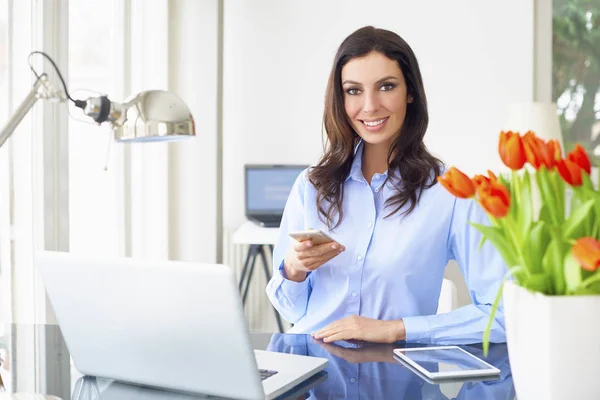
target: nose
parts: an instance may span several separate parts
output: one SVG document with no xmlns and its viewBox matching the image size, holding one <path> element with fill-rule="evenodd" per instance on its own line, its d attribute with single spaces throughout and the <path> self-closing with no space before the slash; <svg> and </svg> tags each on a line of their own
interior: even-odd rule
<svg viewBox="0 0 600 400">
<path fill-rule="evenodd" d="M 363 111 L 364 114 L 370 114 L 374 113 L 378 111 L 380 107 L 379 99 L 377 93 L 378 92 L 373 92 L 367 91 L 365 94 L 364 98 Z"/>
</svg>

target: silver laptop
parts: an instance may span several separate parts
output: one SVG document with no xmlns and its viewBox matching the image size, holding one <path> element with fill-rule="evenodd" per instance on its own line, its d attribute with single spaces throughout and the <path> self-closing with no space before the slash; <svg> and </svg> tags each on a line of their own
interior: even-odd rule
<svg viewBox="0 0 600 400">
<path fill-rule="evenodd" d="M 320 358 L 254 350 L 252 348 L 234 273 L 230 267 L 217 264 L 206 264 L 170 261 L 144 261 L 131 259 L 109 260 L 79 258 L 68 253 L 44 252 L 36 256 L 35 264 L 41 275 L 71 356 L 78 371 L 86 375 L 104 377 L 135 384 L 224 397 L 250 399 L 270 399 L 282 394 L 324 368 L 328 360 Z"/>
</svg>

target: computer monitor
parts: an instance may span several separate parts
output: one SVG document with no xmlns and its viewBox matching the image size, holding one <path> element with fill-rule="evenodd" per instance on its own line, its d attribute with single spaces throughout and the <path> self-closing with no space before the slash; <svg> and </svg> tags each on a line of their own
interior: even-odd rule
<svg viewBox="0 0 600 400">
<path fill-rule="evenodd" d="M 307 165 L 245 165 L 245 209 L 246 217 L 262 226 L 269 227 L 275 227 L 279 226 L 287 199 L 295 181 L 302 171 L 308 167 Z"/>
</svg>

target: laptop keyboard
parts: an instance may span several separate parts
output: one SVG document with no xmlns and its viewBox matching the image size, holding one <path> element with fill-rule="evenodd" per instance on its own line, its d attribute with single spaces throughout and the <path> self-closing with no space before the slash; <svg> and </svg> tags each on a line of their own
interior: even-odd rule
<svg viewBox="0 0 600 400">
<path fill-rule="evenodd" d="M 261 381 L 266 379 L 278 373 L 277 371 L 268 370 L 264 369 L 259 369 L 260 377 L 261 377 Z"/>
</svg>

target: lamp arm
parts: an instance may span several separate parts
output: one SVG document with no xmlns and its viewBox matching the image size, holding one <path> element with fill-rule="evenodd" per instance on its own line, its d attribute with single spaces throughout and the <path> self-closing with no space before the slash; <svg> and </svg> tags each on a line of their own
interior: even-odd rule
<svg viewBox="0 0 600 400">
<path fill-rule="evenodd" d="M 34 83 L 30 91 L 25 98 L 17 108 L 0 132 L 0 147 L 2 147 L 6 141 L 12 134 L 29 111 L 40 98 L 55 98 L 60 100 L 64 100 L 64 95 L 55 91 L 48 81 L 46 74 L 42 74 Z"/>
</svg>

